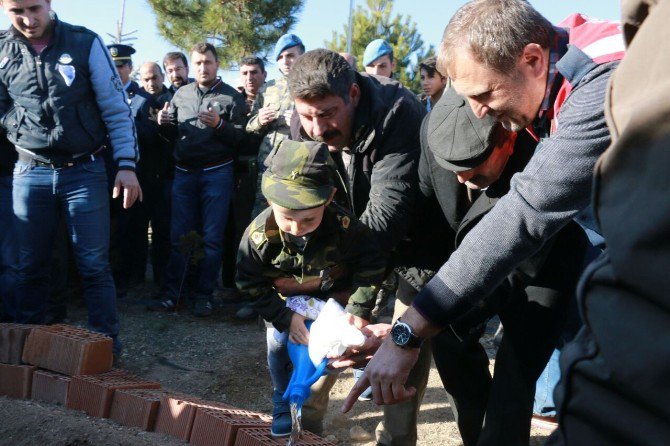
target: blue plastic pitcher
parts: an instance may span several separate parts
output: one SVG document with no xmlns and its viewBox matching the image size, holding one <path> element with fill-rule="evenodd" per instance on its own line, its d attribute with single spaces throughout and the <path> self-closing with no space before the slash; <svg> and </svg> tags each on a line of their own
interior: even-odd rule
<svg viewBox="0 0 670 446">
<path fill-rule="evenodd" d="M 308 345 L 296 344 L 289 340 L 287 345 L 289 356 L 293 364 L 293 372 L 286 390 L 283 396 L 283 399 L 300 407 L 310 395 L 310 388 L 324 373 L 328 362 L 326 357 L 316 368 L 310 358 L 308 352 Z M 308 330 L 311 328 L 312 320 L 306 320 L 305 324 Z"/>
</svg>

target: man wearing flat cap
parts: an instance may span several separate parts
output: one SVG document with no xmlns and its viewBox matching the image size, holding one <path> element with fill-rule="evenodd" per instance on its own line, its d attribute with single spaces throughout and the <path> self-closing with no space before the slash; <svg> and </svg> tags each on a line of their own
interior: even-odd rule
<svg viewBox="0 0 670 446">
<path fill-rule="evenodd" d="M 574 291 L 583 261 L 586 236 L 576 223 L 570 223 L 546 243 L 539 252 L 518 266 L 484 302 L 432 339 L 434 359 L 450 401 L 465 446 L 473 445 L 494 435 L 496 444 L 515 445 L 528 444 L 535 384 L 561 334 L 569 301 L 574 298 Z M 528 134 L 509 132 L 489 117 L 478 120 L 465 100 L 449 88 L 421 125 L 422 151 L 419 166 L 420 199 L 426 204 L 435 197 L 449 225 L 455 232 L 454 250 L 467 234 L 495 205 L 509 191 L 512 175 L 523 170 L 533 154 L 536 143 Z M 497 314 L 506 328 L 496 358 L 494 378 L 489 373 L 487 354 L 479 341 L 488 319 Z M 423 223 L 422 230 L 427 244 L 417 251 L 426 252 L 437 249 L 429 240 L 445 229 L 433 226 L 429 232 Z M 451 255 L 447 250 L 435 265 L 437 269 Z M 424 211 L 419 211 L 422 223 L 426 221 Z"/>
<path fill-rule="evenodd" d="M 391 78 L 396 65 L 394 58 L 393 49 L 389 43 L 383 39 L 376 39 L 369 43 L 365 50 L 363 58 L 363 63 L 366 73 Z"/>
</svg>

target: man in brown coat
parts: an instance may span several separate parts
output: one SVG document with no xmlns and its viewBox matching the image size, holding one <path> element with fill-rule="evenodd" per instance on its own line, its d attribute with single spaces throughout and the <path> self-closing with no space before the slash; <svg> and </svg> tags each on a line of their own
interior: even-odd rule
<svg viewBox="0 0 670 446">
<path fill-rule="evenodd" d="M 565 349 L 561 356 L 562 382 L 558 390 L 559 429 L 548 443 L 553 445 L 576 444 L 619 445 L 670 445 L 670 348 L 670 243 L 670 177 L 666 174 L 670 161 L 670 84 L 667 79 L 670 68 L 670 30 L 666 24 L 670 14 L 670 0 L 622 0 L 622 24 L 628 47 L 627 55 L 612 77 L 607 96 L 606 112 L 613 143 L 600 159 L 595 169 L 594 206 L 608 249 L 586 272 L 582 280 L 580 304 L 585 326 L 572 344 Z"/>
</svg>

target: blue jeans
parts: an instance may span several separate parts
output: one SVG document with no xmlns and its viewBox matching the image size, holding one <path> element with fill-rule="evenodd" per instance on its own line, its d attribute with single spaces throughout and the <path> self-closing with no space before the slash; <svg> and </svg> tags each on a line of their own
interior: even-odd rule
<svg viewBox="0 0 670 446">
<path fill-rule="evenodd" d="M 283 395 L 288 385 L 291 376 L 292 364 L 289 356 L 287 347 L 288 337 L 288 330 L 284 332 L 280 332 L 273 327 L 268 327 L 266 336 L 267 348 L 267 360 L 273 386 L 273 389 L 276 394 Z"/>
<path fill-rule="evenodd" d="M 14 231 L 14 219 L 12 193 L 12 176 L 2 176 L 0 179 L 0 302 L 3 306 L 0 310 L 0 320 L 14 321 L 16 317 L 16 309 L 14 288 L 16 283 L 16 268 L 18 257 L 18 253 Z"/>
<path fill-rule="evenodd" d="M 556 409 L 553 396 L 554 390 L 561 376 L 559 364 L 560 350 L 555 349 L 552 354 L 545 368 L 538 379 L 536 385 L 536 389 L 533 409 L 533 413 L 544 416 L 556 416 Z"/>
<path fill-rule="evenodd" d="M 81 276 L 84 294 L 88 309 L 88 325 L 90 329 L 113 337 L 115 353 L 121 351 L 118 339 L 119 325 L 116 303 L 116 293 L 108 258 L 110 230 L 109 202 L 105 164 L 102 158 L 98 158 L 69 168 L 55 169 L 18 161 L 14 170 L 13 193 L 16 236 L 19 246 L 18 280 L 16 288 L 17 310 L 17 323 L 43 324 L 49 289 L 49 277 L 54 237 L 61 213 L 65 213 L 68 233 L 70 237 L 78 270 Z"/>
<path fill-rule="evenodd" d="M 188 259 L 183 252 L 182 236 L 198 229 L 198 223 L 201 223 L 203 243 L 203 253 L 199 266 L 199 275 L 195 291 L 201 298 L 210 298 L 215 288 L 223 252 L 223 243 L 233 189 L 233 162 L 210 170 L 186 171 L 176 168 L 172 194 L 171 239 L 171 252 L 166 274 L 166 285 L 168 297 L 174 300 L 179 295 Z"/>
</svg>

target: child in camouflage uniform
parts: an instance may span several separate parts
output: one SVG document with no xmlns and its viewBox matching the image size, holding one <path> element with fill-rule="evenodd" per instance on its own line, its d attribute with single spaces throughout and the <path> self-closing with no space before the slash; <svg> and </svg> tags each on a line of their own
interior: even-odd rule
<svg viewBox="0 0 670 446">
<path fill-rule="evenodd" d="M 309 333 L 305 325 L 305 318 L 314 318 L 321 304 L 330 297 L 345 298 L 346 310 L 349 314 L 368 321 L 375 299 L 374 287 L 383 277 L 385 263 L 368 228 L 347 211 L 332 202 L 335 193 L 334 180 L 336 169 L 325 144 L 285 140 L 270 156 L 267 169 L 262 176 L 262 191 L 271 205 L 255 218 L 245 232 L 238 255 L 237 285 L 241 292 L 251 296 L 255 310 L 270 324 L 267 335 L 268 363 L 274 388 L 272 434 L 276 436 L 288 435 L 292 431 L 289 405 L 281 399 L 290 378 L 290 362 L 286 346 L 288 339 L 296 343 L 308 344 Z M 322 395 L 314 395 L 303 407 L 303 420 L 306 428 L 319 431 L 327 403 L 327 385 Z M 310 411 L 310 400 L 318 400 L 317 407 Z"/>
</svg>

